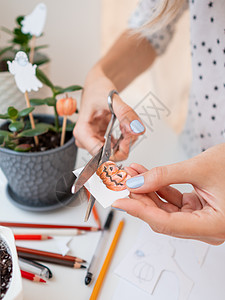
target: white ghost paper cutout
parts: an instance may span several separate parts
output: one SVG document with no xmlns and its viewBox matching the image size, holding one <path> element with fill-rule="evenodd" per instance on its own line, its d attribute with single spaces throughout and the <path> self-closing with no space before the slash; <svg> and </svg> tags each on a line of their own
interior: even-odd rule
<svg viewBox="0 0 225 300">
<path fill-rule="evenodd" d="M 38 37 L 39 36 L 42 34 L 46 19 L 47 12 L 47 8 L 45 4 L 43 3 L 39 3 L 29 15 L 25 16 L 22 22 L 21 21 L 22 27 L 21 29 L 24 34 L 30 33 L 30 34 Z"/>
<path fill-rule="evenodd" d="M 36 74 L 36 69 L 37 65 L 32 65 L 28 60 L 27 54 L 23 51 L 19 51 L 18 53 L 17 51 L 15 58 L 12 62 L 8 61 L 7 62 L 10 73 L 14 75 L 15 81 L 19 90 L 23 93 L 28 92 L 32 91 L 30 90 L 36 91 L 43 86 L 41 82 L 37 79 Z"/>
</svg>

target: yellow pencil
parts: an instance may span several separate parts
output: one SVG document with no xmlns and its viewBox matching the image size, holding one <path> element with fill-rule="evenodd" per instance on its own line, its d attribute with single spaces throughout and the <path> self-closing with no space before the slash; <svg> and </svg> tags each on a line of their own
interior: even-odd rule
<svg viewBox="0 0 225 300">
<path fill-rule="evenodd" d="M 89 300 L 96 300 L 101 287 L 103 281 L 108 268 L 115 250 L 116 246 L 122 231 L 124 224 L 124 220 L 121 220 L 118 226 L 112 242 L 102 267 L 92 292 L 91 296 Z"/>
</svg>

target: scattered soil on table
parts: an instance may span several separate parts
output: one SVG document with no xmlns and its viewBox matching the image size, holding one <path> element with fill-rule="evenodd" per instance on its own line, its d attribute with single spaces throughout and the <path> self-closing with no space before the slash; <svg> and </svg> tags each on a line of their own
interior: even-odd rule
<svg viewBox="0 0 225 300">
<path fill-rule="evenodd" d="M 0 300 L 4 297 L 9 287 L 12 276 L 12 258 L 10 253 L 6 244 L 3 240 L 0 240 Z"/>
</svg>

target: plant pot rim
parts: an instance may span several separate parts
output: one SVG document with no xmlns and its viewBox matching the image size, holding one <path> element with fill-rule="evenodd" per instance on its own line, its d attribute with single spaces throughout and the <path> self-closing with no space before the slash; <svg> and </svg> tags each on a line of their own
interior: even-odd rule
<svg viewBox="0 0 225 300">
<path fill-rule="evenodd" d="M 0 152 L 8 153 L 10 155 L 25 156 L 29 157 L 46 155 L 53 154 L 64 149 L 68 147 L 72 144 L 74 143 L 75 145 L 75 140 L 74 136 L 72 136 L 69 141 L 68 141 L 62 146 L 60 146 L 54 149 L 44 151 L 32 152 L 20 152 L 16 151 L 6 148 L 1 148 L 0 146 Z M 54 118 L 54 116 L 47 114 L 34 114 L 34 117 L 49 117 Z M 0 127 L 1 129 L 1 126 L 5 124 L 4 122 Z"/>
</svg>

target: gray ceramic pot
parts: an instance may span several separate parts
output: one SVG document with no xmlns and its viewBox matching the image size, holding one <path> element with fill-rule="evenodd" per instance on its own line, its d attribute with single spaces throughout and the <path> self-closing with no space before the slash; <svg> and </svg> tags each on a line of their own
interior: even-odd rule
<svg viewBox="0 0 225 300">
<path fill-rule="evenodd" d="M 75 162 L 76 162 L 77 148 L 73 137 L 61 147 L 43 152 L 23 153 L 4 148 L 0 148 L 0 166 L 8 181 L 7 191 L 13 203 L 21 208 L 29 210 L 38 211 L 51 210 L 62 206 L 64 201 L 59 201 L 56 195 L 56 184 L 59 178 L 64 174 L 74 170 Z M 55 119 L 51 116 L 45 115 L 38 115 L 34 117 L 37 118 L 42 122 L 49 123 Z"/>
</svg>

